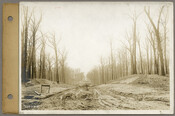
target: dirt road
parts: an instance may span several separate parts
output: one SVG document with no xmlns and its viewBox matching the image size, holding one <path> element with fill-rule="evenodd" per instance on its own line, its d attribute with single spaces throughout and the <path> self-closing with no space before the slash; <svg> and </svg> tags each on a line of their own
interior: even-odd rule
<svg viewBox="0 0 175 116">
<path fill-rule="evenodd" d="M 169 101 L 169 92 L 168 90 L 164 90 L 160 88 L 155 88 L 147 86 L 145 86 L 137 84 L 131 84 L 138 79 L 138 77 L 134 77 L 127 80 L 128 79 L 119 82 L 121 83 L 112 83 L 95 86 L 84 85 L 80 86 L 60 86 L 62 85 L 56 86 L 51 88 L 52 93 L 39 96 L 36 97 L 36 96 L 30 99 L 25 99 L 25 94 L 24 94 L 22 102 L 23 103 L 22 107 L 23 109 L 40 110 L 48 109 L 49 110 L 150 110 L 168 110 L 170 106 Z M 39 86 L 40 85 L 36 86 L 32 86 L 30 90 L 36 90 Z M 28 95 L 30 92 L 28 89 Z"/>
</svg>

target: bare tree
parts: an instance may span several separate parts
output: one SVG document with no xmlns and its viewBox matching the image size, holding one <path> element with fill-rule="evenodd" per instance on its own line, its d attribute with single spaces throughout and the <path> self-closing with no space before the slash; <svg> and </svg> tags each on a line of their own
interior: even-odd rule
<svg viewBox="0 0 175 116">
<path fill-rule="evenodd" d="M 46 58 L 48 66 L 48 79 L 52 81 L 54 81 L 52 75 L 52 64 L 53 66 L 52 59 L 54 59 L 50 57 L 50 54 L 48 54 Z"/>
<path fill-rule="evenodd" d="M 38 31 L 42 18 L 42 15 L 41 15 L 39 20 L 37 21 L 35 17 L 32 19 L 31 18 L 32 23 L 31 27 L 32 35 L 32 77 L 33 79 L 36 78 L 36 35 Z"/>
<path fill-rule="evenodd" d="M 43 33 L 41 32 L 42 37 L 41 40 L 41 44 L 40 57 L 40 70 L 39 77 L 43 79 L 46 79 L 46 57 L 45 52 L 46 44 L 46 40 Z"/>
<path fill-rule="evenodd" d="M 25 82 L 26 82 L 28 77 L 27 72 L 27 59 L 28 61 L 27 56 L 28 52 L 27 51 L 28 48 L 26 47 L 28 46 L 27 43 L 28 45 L 29 33 L 28 35 L 30 20 L 31 22 L 32 13 L 29 13 L 28 7 L 23 7 L 23 14 L 24 14 L 23 18 L 24 20 L 23 24 L 22 37 L 22 41 L 23 39 L 22 44 L 22 78 L 23 76 L 22 81 Z"/>
<path fill-rule="evenodd" d="M 153 52 L 154 60 L 154 69 L 153 67 L 154 71 L 154 74 L 158 74 L 159 72 L 158 59 L 157 51 L 156 44 L 155 36 L 153 31 L 151 27 L 147 24 L 147 29 L 149 33 L 149 36 L 147 36 L 147 40 L 148 39 L 150 44 L 151 44 Z"/>
<path fill-rule="evenodd" d="M 56 59 L 55 64 L 56 78 L 57 83 L 61 82 L 60 81 L 59 74 L 59 65 L 58 52 L 58 45 L 61 40 L 61 37 L 58 41 L 57 43 L 56 39 L 55 34 L 52 34 L 51 37 L 53 39 L 49 40 L 51 44 L 51 46 L 54 50 L 55 54 L 55 61 Z"/>
<path fill-rule="evenodd" d="M 128 33 L 126 31 L 126 37 L 125 37 L 127 41 L 128 45 L 121 41 L 124 46 L 124 48 L 128 50 L 130 54 L 130 58 L 131 64 L 130 62 L 131 66 L 131 74 L 134 74 L 133 71 L 134 73 L 133 68 L 133 52 L 132 48 L 133 50 L 132 44 L 132 40 Z M 129 46 L 129 47 L 128 48 L 128 46 Z"/>
<path fill-rule="evenodd" d="M 61 50 L 63 51 L 60 51 L 61 58 L 60 61 L 61 68 L 61 72 L 62 78 L 61 76 L 61 80 L 64 84 L 66 82 L 65 75 L 65 62 L 67 57 L 67 53 L 65 49 Z"/>
<path fill-rule="evenodd" d="M 140 69 L 142 75 L 143 73 L 143 68 L 142 57 L 142 53 L 140 43 L 140 38 L 138 36 L 137 41 L 139 49 L 140 59 L 140 65 L 141 71 Z"/>
<path fill-rule="evenodd" d="M 157 25 L 156 26 L 152 19 L 150 15 L 150 8 L 146 9 L 146 6 L 145 8 L 145 9 L 144 9 L 147 16 L 153 28 L 155 36 L 156 36 L 157 46 L 160 58 L 160 66 L 161 64 L 160 68 L 161 72 L 160 73 L 161 75 L 165 75 L 164 64 L 163 54 L 161 42 L 162 42 L 160 34 L 160 25 L 161 15 L 164 8 L 164 7 L 163 5 L 160 9 L 159 16 L 157 21 Z"/>
<path fill-rule="evenodd" d="M 131 15 L 133 16 L 130 16 L 133 22 L 133 38 L 132 36 L 133 42 L 133 47 L 132 51 L 133 55 L 133 68 L 132 66 L 133 70 L 132 74 L 137 74 L 137 65 L 136 58 L 137 60 L 136 55 L 136 49 L 137 43 L 136 45 L 137 39 L 137 20 L 140 14 L 137 14 L 135 10 L 133 14 Z"/>
<path fill-rule="evenodd" d="M 100 57 L 101 70 L 101 83 L 105 83 L 105 79 L 104 70 L 105 70 L 104 67 L 105 66 L 103 57 Z"/>
<path fill-rule="evenodd" d="M 113 51 L 113 47 L 112 40 L 110 40 L 110 56 L 111 70 L 111 75 L 112 81 L 114 78 L 114 60 Z"/>
<path fill-rule="evenodd" d="M 166 74 L 170 73 L 168 72 L 168 68 L 167 55 L 166 50 L 167 52 L 167 36 L 168 30 L 167 30 L 168 16 L 168 8 L 167 6 L 167 11 L 165 13 L 164 17 L 165 17 L 162 23 L 163 29 L 163 36 L 164 50 L 164 55 L 165 69 L 165 74 Z"/>
</svg>

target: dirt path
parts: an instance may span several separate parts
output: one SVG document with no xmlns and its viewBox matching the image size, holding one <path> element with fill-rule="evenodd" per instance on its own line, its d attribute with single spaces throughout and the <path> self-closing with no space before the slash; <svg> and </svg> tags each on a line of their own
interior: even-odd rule
<svg viewBox="0 0 175 116">
<path fill-rule="evenodd" d="M 101 85 L 96 88 L 101 94 L 100 93 L 100 98 L 103 98 L 104 103 L 108 103 L 106 105 L 106 109 L 112 109 L 129 110 L 149 110 L 147 109 L 156 110 L 168 110 L 169 108 L 169 92 L 161 91 L 157 90 L 147 87 L 140 87 L 132 85 L 124 84 L 112 84 L 110 85 Z"/>
<path fill-rule="evenodd" d="M 137 76 L 135 77 L 129 78 L 125 80 L 120 81 L 120 84 L 128 84 L 134 81 L 140 77 Z"/>
<path fill-rule="evenodd" d="M 39 91 L 40 87 L 39 85 L 27 88 L 24 88 L 24 93 L 22 102 L 23 109 L 34 110 L 45 110 L 43 109 L 52 110 L 168 110 L 170 106 L 169 101 L 169 91 L 142 85 L 137 85 L 130 84 L 137 79 L 138 79 L 138 77 L 134 77 L 132 78 L 120 81 L 120 83 L 116 84 L 112 83 L 110 84 L 106 84 L 95 86 L 87 86 L 89 85 L 81 86 L 73 86 L 75 87 L 64 86 L 58 85 L 60 86 L 54 86 L 51 88 L 51 92 L 52 93 L 39 96 L 33 95 L 35 94 L 31 91 L 37 90 L 35 91 Z M 24 96 L 27 96 L 25 95 L 31 96 L 35 96 L 29 99 L 25 99 Z"/>
</svg>

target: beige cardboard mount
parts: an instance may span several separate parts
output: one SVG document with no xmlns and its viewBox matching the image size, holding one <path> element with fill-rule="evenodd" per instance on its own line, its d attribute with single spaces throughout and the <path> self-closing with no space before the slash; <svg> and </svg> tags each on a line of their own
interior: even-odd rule
<svg viewBox="0 0 175 116">
<path fill-rule="evenodd" d="M 5 3 L 7 4 L 3 4 L 3 31 L 2 50 L 2 62 L 3 60 L 2 67 L 2 109 L 3 113 L 13 113 L 17 114 L 19 111 L 19 96 L 18 81 L 19 61 L 18 59 L 19 55 L 18 47 L 19 43 L 18 38 L 19 40 L 19 35 L 18 31 L 19 27 L 19 5 L 17 4 Z M 13 20 L 9 21 L 8 18 L 9 16 L 13 17 Z M 11 99 L 7 98 L 10 94 L 14 97 Z"/>
</svg>

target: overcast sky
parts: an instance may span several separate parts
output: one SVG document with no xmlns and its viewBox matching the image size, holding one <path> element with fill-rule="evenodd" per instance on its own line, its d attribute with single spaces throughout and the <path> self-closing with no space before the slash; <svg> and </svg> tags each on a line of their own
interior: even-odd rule
<svg viewBox="0 0 175 116">
<path fill-rule="evenodd" d="M 99 64 L 101 56 L 107 57 L 111 51 L 109 46 L 110 38 L 113 42 L 114 48 L 116 53 L 122 47 L 120 41 L 124 41 L 126 31 L 131 32 L 132 26 L 132 21 L 129 15 L 131 15 L 135 10 L 137 14 L 141 13 L 138 19 L 137 28 L 140 34 L 141 38 L 145 38 L 145 34 L 146 30 L 145 22 L 147 22 L 147 18 L 143 11 L 145 6 L 150 6 L 151 10 L 151 14 L 153 18 L 157 19 L 158 13 L 160 6 L 164 3 L 150 3 L 152 4 L 144 3 L 134 3 L 130 4 L 128 3 L 106 2 L 46 2 L 41 3 L 34 2 L 30 3 L 26 2 L 22 2 L 20 6 L 28 6 L 30 10 L 34 8 L 36 18 L 39 18 L 42 12 L 42 21 L 40 27 L 40 31 L 47 33 L 55 33 L 57 38 L 63 38 L 58 46 L 61 49 L 65 48 L 68 52 L 67 65 L 73 68 L 78 68 L 86 74 L 89 71 L 95 66 Z M 51 53 L 54 56 L 53 50 L 47 46 L 47 53 Z M 168 13 L 172 13 L 171 7 Z M 171 26 L 171 20 L 169 24 Z"/>
</svg>

